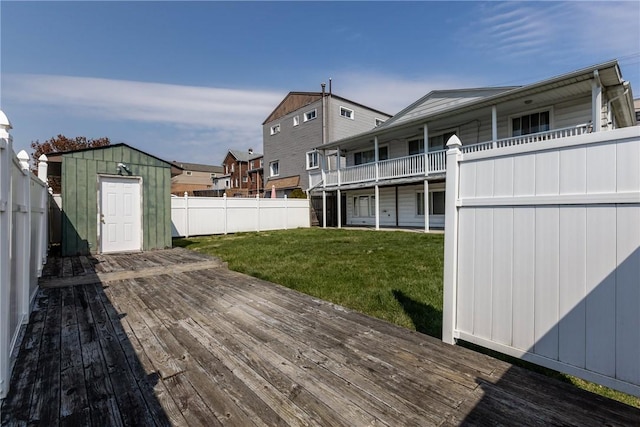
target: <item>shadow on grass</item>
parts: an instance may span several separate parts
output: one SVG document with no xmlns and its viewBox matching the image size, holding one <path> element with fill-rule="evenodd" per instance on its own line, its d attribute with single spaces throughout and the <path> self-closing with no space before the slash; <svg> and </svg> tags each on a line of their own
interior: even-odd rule
<svg viewBox="0 0 640 427">
<path fill-rule="evenodd" d="M 415 300 L 400 290 L 396 289 L 392 291 L 395 298 L 400 304 L 405 312 L 411 319 L 417 331 L 431 336 L 440 339 L 442 338 L 442 311 L 424 303 Z"/>
<path fill-rule="evenodd" d="M 187 248 L 191 245 L 195 243 L 195 241 L 187 238 L 174 238 L 173 237 L 172 242 L 173 247 L 178 247 Z"/>
</svg>

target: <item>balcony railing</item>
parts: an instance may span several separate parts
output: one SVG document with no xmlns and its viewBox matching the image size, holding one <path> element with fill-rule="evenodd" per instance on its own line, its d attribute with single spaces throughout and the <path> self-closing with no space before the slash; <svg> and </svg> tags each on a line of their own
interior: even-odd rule
<svg viewBox="0 0 640 427">
<path fill-rule="evenodd" d="M 429 176 L 446 172 L 446 149 L 423 154 L 419 154 L 403 157 L 384 160 L 374 163 L 352 166 L 333 171 L 317 172 L 309 175 L 310 188 L 322 185 L 329 186 L 335 186 L 358 183 L 371 182 L 379 180 L 405 178 L 416 176 Z M 463 153 L 470 153 L 499 148 L 545 141 L 581 135 L 591 132 L 588 124 L 581 125 L 532 134 L 469 145 L 460 147 Z"/>
<path fill-rule="evenodd" d="M 575 126 L 558 129 L 537 133 L 501 139 L 498 140 L 463 146 L 461 148 L 462 153 L 469 153 L 487 150 L 489 149 L 506 147 L 525 144 L 547 141 L 586 134 L 591 131 L 589 124 L 582 124 Z"/>
</svg>

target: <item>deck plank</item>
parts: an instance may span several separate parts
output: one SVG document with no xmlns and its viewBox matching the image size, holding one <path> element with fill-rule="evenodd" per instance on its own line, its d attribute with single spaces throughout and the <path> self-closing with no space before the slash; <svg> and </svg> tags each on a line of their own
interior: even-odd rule
<svg viewBox="0 0 640 427">
<path fill-rule="evenodd" d="M 69 287 L 61 290 L 62 314 L 60 361 L 60 381 L 61 385 L 60 420 L 61 425 L 88 425 L 90 421 L 90 411 L 85 382 L 82 354 L 79 350 L 80 344 L 79 329 L 74 301 L 74 288 Z"/>
<path fill-rule="evenodd" d="M 51 405 L 50 402 L 60 402 L 60 345 L 61 323 L 61 293 L 52 293 L 49 297 L 49 302 L 40 346 L 41 352 L 38 363 L 38 371 L 32 393 L 29 419 L 29 423 L 52 426 L 59 426 L 59 405 Z"/>
<path fill-rule="evenodd" d="M 441 341 L 271 283 L 228 270 L 224 264 L 202 254 L 179 248 L 145 253 L 54 259 L 46 266 L 42 283 L 62 286 L 39 290 L 13 373 L 10 391 L 2 406 L 2 426 L 44 423 L 51 425 L 269 426 L 458 425 L 639 425 L 639 410 L 464 348 L 447 345 Z"/>
</svg>

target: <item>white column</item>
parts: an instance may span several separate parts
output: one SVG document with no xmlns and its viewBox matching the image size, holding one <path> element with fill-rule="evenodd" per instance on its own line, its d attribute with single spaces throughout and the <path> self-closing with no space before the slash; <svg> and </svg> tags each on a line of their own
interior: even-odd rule
<svg viewBox="0 0 640 427">
<path fill-rule="evenodd" d="M 327 224 L 326 217 L 327 213 L 326 204 L 326 190 L 323 189 L 322 196 L 322 203 L 323 207 L 322 218 L 323 218 L 322 223 L 322 227 L 325 228 L 326 228 Z"/>
<path fill-rule="evenodd" d="M 596 70 L 594 73 L 594 78 L 592 82 L 592 116 L 593 132 L 597 132 L 601 131 L 601 121 L 602 99 L 602 89 L 598 71 Z"/>
<path fill-rule="evenodd" d="M 12 193 L 11 189 L 12 171 L 12 159 L 13 153 L 11 136 L 9 132 L 11 125 L 5 114 L 0 109 L 0 398 L 5 398 L 9 387 L 10 334 L 9 330 L 10 318 L 10 299 L 11 278 L 10 247 L 12 228 Z"/>
<path fill-rule="evenodd" d="M 457 278 L 458 212 L 457 202 L 458 198 L 459 161 L 461 157 L 461 143 L 458 137 L 454 135 L 448 142 L 446 180 L 445 235 L 443 302 L 443 329 L 442 340 L 447 343 L 452 344 L 456 343 L 454 333 L 456 325 L 457 295 Z"/>
<path fill-rule="evenodd" d="M 336 159 L 337 165 L 336 163 L 337 178 L 338 188 L 341 184 L 340 157 L 340 147 L 337 147 L 336 155 Z"/>
<path fill-rule="evenodd" d="M 430 225 L 429 220 L 429 184 L 427 179 L 425 179 L 424 182 L 424 215 L 425 219 L 424 222 L 425 232 L 429 232 Z"/>
<path fill-rule="evenodd" d="M 377 182 L 379 179 L 379 170 L 378 166 L 379 158 L 379 145 L 378 138 L 376 135 L 374 138 L 374 149 L 375 169 L 375 181 Z"/>
<path fill-rule="evenodd" d="M 379 187 L 376 183 L 375 188 L 375 229 L 378 230 L 380 229 L 380 225 L 379 206 Z"/>
<path fill-rule="evenodd" d="M 341 203 L 341 191 L 339 188 L 337 191 L 337 224 L 338 228 L 341 228 L 342 227 L 341 218 L 341 208 L 342 210 Z"/>
<path fill-rule="evenodd" d="M 424 143 L 423 141 L 424 149 L 424 167 L 425 175 L 426 177 L 429 173 L 428 150 L 429 149 L 428 145 L 429 137 L 428 129 L 428 125 L 425 123 L 423 126 L 423 137 Z"/>
<path fill-rule="evenodd" d="M 497 134 L 497 106 L 493 104 L 492 109 L 492 134 L 493 148 L 496 148 Z"/>
</svg>

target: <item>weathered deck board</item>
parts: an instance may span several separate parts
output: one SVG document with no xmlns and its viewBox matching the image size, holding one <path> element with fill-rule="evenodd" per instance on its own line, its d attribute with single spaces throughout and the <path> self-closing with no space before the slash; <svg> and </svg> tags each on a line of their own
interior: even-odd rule
<svg viewBox="0 0 640 427">
<path fill-rule="evenodd" d="M 143 253 L 54 260 L 44 269 L 47 288 L 40 290 L 14 369 L 10 392 L 2 407 L 2 425 L 46 424 L 57 425 L 295 426 L 428 425 L 640 425 L 640 411 L 464 348 L 446 345 L 438 340 L 227 269 L 214 259 L 182 249 Z"/>
</svg>

